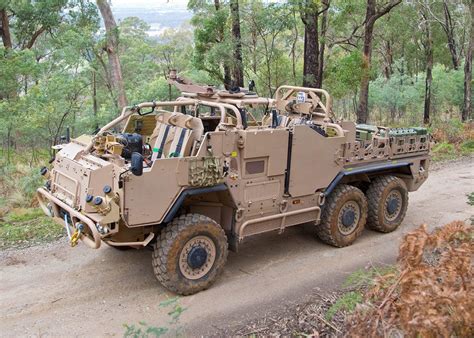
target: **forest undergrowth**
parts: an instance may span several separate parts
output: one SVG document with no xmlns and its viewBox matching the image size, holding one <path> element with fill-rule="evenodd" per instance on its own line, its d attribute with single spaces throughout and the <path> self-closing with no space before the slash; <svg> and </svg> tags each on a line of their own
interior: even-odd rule
<svg viewBox="0 0 474 338">
<path fill-rule="evenodd" d="M 379 266 L 369 266 L 351 273 L 340 288 L 329 292 L 321 292 L 317 290 L 307 297 L 307 301 L 287 308 L 284 313 L 273 313 L 233 328 L 222 330 L 221 335 L 261 337 L 272 336 L 353 337 L 472 337 L 474 333 L 473 321 L 474 317 L 474 287 L 472 263 L 474 256 L 474 232 L 472 226 L 460 221 L 455 221 L 429 232 L 425 224 L 404 236 L 400 243 L 397 263 L 393 265 Z"/>
</svg>

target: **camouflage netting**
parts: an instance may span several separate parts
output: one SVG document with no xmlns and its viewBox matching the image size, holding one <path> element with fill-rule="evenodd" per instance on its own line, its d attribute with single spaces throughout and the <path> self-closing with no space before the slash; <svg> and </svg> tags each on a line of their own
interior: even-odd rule
<svg viewBox="0 0 474 338">
<path fill-rule="evenodd" d="M 194 159 L 190 162 L 189 171 L 189 182 L 191 186 L 201 187 L 210 186 L 222 183 L 223 179 L 222 174 L 220 170 L 220 162 L 218 158 L 214 157 L 205 157 L 198 159 Z"/>
</svg>

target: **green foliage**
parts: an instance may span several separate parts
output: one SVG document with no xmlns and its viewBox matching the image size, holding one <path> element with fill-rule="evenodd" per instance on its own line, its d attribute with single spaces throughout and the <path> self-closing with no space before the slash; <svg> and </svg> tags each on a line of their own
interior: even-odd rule
<svg viewBox="0 0 474 338">
<path fill-rule="evenodd" d="M 395 267 L 391 265 L 386 266 L 372 267 L 363 269 L 359 269 L 352 273 L 348 276 L 343 284 L 343 287 L 348 288 L 348 287 L 358 289 L 367 287 L 372 285 L 373 281 L 376 277 L 390 273 L 395 271 Z"/>
<path fill-rule="evenodd" d="M 47 149 L 65 134 L 66 127 L 71 126 L 73 137 L 92 131 L 118 114 L 115 94 L 108 78 L 108 61 L 105 49 L 105 35 L 101 30 L 98 9 L 93 2 L 82 0 L 8 1 L 1 0 L 0 4 L 9 14 L 13 48 L 8 50 L 0 46 L 0 134 L 4 150 L 9 154 L 12 147 L 18 149 Z M 147 35 L 149 24 L 136 17 L 125 18 L 118 23 L 119 53 L 127 96 L 131 104 L 155 99 L 160 100 L 174 98 L 180 94 L 167 84 L 165 77 L 172 68 L 197 83 L 223 85 L 224 69 L 231 70 L 234 64 L 233 51 L 235 44 L 232 36 L 229 1 L 214 2 L 193 0 L 187 4 L 193 12 L 192 27 L 186 24 L 179 28 L 165 30 L 158 39 Z M 424 53 L 420 43 L 423 37 L 419 29 L 411 29 L 419 20 L 419 14 L 413 4 L 403 2 L 377 23 L 372 60 L 369 103 L 372 121 L 390 125 L 421 124 L 424 92 Z M 242 50 L 245 79 L 255 80 L 257 92 L 261 95 L 272 95 L 276 88 L 283 84 L 301 85 L 302 79 L 305 27 L 301 18 L 305 10 L 300 1 L 272 2 L 259 1 L 239 2 L 240 9 Z M 328 30 L 325 38 L 319 41 L 326 43 L 323 86 L 335 97 L 335 114 L 353 119 L 358 97 L 358 89 L 362 73 L 361 35 L 366 3 L 360 0 L 333 0 L 328 13 Z M 432 106 L 434 121 L 451 121 L 453 116 L 459 116 L 463 93 L 463 67 L 453 71 L 445 39 L 445 34 L 440 25 L 432 24 L 435 51 L 435 64 L 433 70 Z M 464 25 L 469 26 L 465 5 L 449 6 L 456 20 L 456 37 L 462 36 Z M 434 5 L 434 13 L 443 16 L 442 7 Z M 387 66 L 389 50 L 393 58 Z"/>
<path fill-rule="evenodd" d="M 206 2 L 196 1 L 190 1 L 188 7 L 193 10 L 194 15 L 191 21 L 194 26 L 194 40 L 195 46 L 193 54 L 193 66 L 200 70 L 205 70 L 216 81 L 221 83 L 225 80 L 222 67 L 226 66 L 229 67 L 232 60 L 232 51 L 229 30 L 227 24 L 229 13 L 228 6 L 223 4 L 218 8 L 214 5 Z"/>
<path fill-rule="evenodd" d="M 50 241 L 61 237 L 64 235 L 64 231 L 63 227 L 55 222 L 50 218 L 44 215 L 43 210 L 36 208 L 18 208 L 9 213 L 4 219 L 0 219 L 0 249 L 11 247 L 25 246 L 30 245 L 33 243 L 40 243 Z"/>
<path fill-rule="evenodd" d="M 461 150 L 465 153 L 470 153 L 474 152 L 474 140 L 469 140 L 461 144 Z"/>
<path fill-rule="evenodd" d="M 468 202 L 467 203 L 472 206 L 474 206 L 474 192 L 469 193 L 471 194 L 467 194 L 468 200 Z"/>
<path fill-rule="evenodd" d="M 354 51 L 353 53 L 347 54 L 342 53 L 340 57 L 334 59 L 328 66 L 329 67 L 326 81 L 326 85 L 335 98 L 342 98 L 355 92 L 357 92 L 362 73 L 362 54 L 358 51 Z"/>
<path fill-rule="evenodd" d="M 345 292 L 328 310 L 325 316 L 327 320 L 332 320 L 335 314 L 341 311 L 350 313 L 354 310 L 357 304 L 362 303 L 363 299 L 363 290 L 373 286 L 377 277 L 391 275 L 396 271 L 396 267 L 392 265 L 385 266 L 373 266 L 369 268 L 359 269 L 350 274 L 343 283 L 342 287 L 351 289 L 352 291 Z"/>
<path fill-rule="evenodd" d="M 338 311 L 344 311 L 350 313 L 354 310 L 357 304 L 362 303 L 363 299 L 362 294 L 357 291 L 352 291 L 344 294 L 329 308 L 325 316 L 327 320 L 331 320 Z"/>
<path fill-rule="evenodd" d="M 453 159 L 457 157 L 456 151 L 454 145 L 446 142 L 441 142 L 443 143 L 436 144 L 432 149 L 432 157 L 433 161 L 439 161 Z"/>
<path fill-rule="evenodd" d="M 182 313 L 187 309 L 183 307 L 182 307 L 179 302 L 179 297 L 175 297 L 164 301 L 159 304 L 160 307 L 167 307 L 171 306 L 171 310 L 167 313 L 171 320 L 169 324 L 177 324 L 180 318 Z"/>
<path fill-rule="evenodd" d="M 34 76 L 38 75 L 40 68 L 36 61 L 34 52 L 30 50 L 22 50 L 18 51 L 12 50 L 7 50 L 3 47 L 0 47 L 0 55 L 4 55 L 0 60 L 0 71 L 2 82 L 0 89 L 0 91 L 10 96 L 21 90 L 22 83 L 17 79 L 27 76 Z"/>
<path fill-rule="evenodd" d="M 440 143 L 434 146 L 433 151 L 434 153 L 445 154 L 453 153 L 455 149 L 454 146 L 454 145 L 444 142 L 442 143 Z"/>
<path fill-rule="evenodd" d="M 438 130 L 442 132 L 442 137 L 439 141 L 447 141 L 453 143 L 459 140 L 461 134 L 463 133 L 464 125 L 459 118 L 453 118 L 446 121 L 439 120 L 435 120 L 432 126 L 431 130 L 434 131 Z"/>
<path fill-rule="evenodd" d="M 11 154 L 14 163 L 6 164 L 6 154 L 0 153 L 0 193 L 3 197 L 0 201 L 0 210 L 6 210 L 14 208 L 21 208 L 34 206 L 36 203 L 36 189 L 42 185 L 44 180 L 39 173 L 40 163 L 46 163 L 46 159 L 43 154 L 21 154 L 13 152 Z"/>
<path fill-rule="evenodd" d="M 139 322 L 139 325 L 133 325 L 124 324 L 125 330 L 124 337 L 131 338 L 142 338 L 155 337 L 159 337 L 163 335 L 168 332 L 168 329 L 164 327 L 156 327 L 150 326 L 145 322 Z"/>
<path fill-rule="evenodd" d="M 380 76 L 370 83 L 369 97 L 372 114 L 372 119 L 378 122 L 393 125 L 399 124 L 410 125 L 422 124 L 422 114 L 424 103 L 425 77 L 425 73 L 418 73 L 413 75 L 403 74 L 397 71 L 388 78 Z M 463 98 L 463 71 L 449 69 L 442 65 L 436 64 L 433 70 L 432 105 L 433 105 L 432 118 L 435 122 L 449 123 L 452 133 L 459 135 L 458 130 L 463 127 L 459 118 L 450 118 L 452 115 L 459 116 Z M 405 61 L 403 59 L 395 62 L 394 67 L 397 69 L 403 69 L 402 65 Z"/>
<path fill-rule="evenodd" d="M 133 325 L 123 324 L 125 330 L 124 337 L 137 338 L 159 337 L 169 332 L 174 328 L 174 335 L 178 337 L 180 330 L 181 332 L 181 327 L 177 326 L 181 315 L 185 310 L 179 303 L 180 297 L 173 297 L 161 302 L 159 305 L 160 308 L 166 308 L 171 307 L 171 310 L 167 314 L 170 319 L 168 324 L 171 325 L 171 328 L 167 327 L 157 327 L 148 325 L 147 323 L 142 321 L 137 324 L 139 325 Z"/>
</svg>

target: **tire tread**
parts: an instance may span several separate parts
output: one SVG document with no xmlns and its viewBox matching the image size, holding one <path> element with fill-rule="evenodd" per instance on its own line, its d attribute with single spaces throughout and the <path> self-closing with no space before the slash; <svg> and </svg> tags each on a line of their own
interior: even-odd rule
<svg viewBox="0 0 474 338">
<path fill-rule="evenodd" d="M 316 228 L 316 233 L 319 238 L 324 242 L 330 245 L 337 247 L 343 247 L 349 244 L 343 244 L 337 241 L 337 240 L 333 235 L 331 231 L 331 224 L 330 222 L 337 207 L 338 202 L 344 195 L 349 193 L 356 192 L 361 195 L 365 197 L 360 189 L 350 185 L 344 184 L 339 184 L 334 190 L 331 194 L 326 200 L 326 204 L 322 208 L 321 220 L 320 224 Z M 367 211 L 367 203 L 363 203 L 362 209 L 361 211 L 362 223 L 366 223 Z M 359 236 L 363 229 L 362 226 L 355 235 L 355 238 Z"/>
<path fill-rule="evenodd" d="M 225 264 L 228 252 L 227 247 L 227 238 L 223 229 L 215 221 L 208 217 L 200 214 L 189 213 L 177 217 L 163 229 L 154 245 L 154 248 L 152 256 L 152 263 L 155 275 L 159 282 L 168 289 L 178 294 L 185 295 L 189 295 L 205 289 L 211 285 L 213 281 L 206 281 L 203 286 L 197 285 L 195 289 L 191 290 L 189 288 L 185 289 L 182 288 L 173 281 L 167 269 L 167 256 L 174 242 L 181 232 L 197 224 L 204 223 L 211 224 L 217 228 L 220 236 L 224 239 L 226 239 L 215 245 L 220 245 L 220 249 L 224 256 L 222 260 L 216 259 L 216 264 L 219 265 L 212 269 L 221 270 Z"/>
<path fill-rule="evenodd" d="M 405 190 L 406 200 L 406 204 L 408 204 L 408 195 L 406 191 L 406 186 L 404 182 L 396 176 L 390 175 L 384 175 L 375 178 L 370 185 L 366 193 L 369 209 L 367 222 L 366 226 L 370 229 L 384 233 L 391 232 L 385 228 L 379 217 L 378 211 L 379 203 L 384 191 L 391 183 L 395 181 L 402 186 Z M 407 211 L 406 207 L 402 209 L 401 219 L 403 220 Z"/>
</svg>

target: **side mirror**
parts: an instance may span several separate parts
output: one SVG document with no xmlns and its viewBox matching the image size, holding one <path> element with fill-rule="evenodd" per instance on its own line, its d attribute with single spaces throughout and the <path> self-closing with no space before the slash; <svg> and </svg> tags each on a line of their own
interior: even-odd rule
<svg viewBox="0 0 474 338">
<path fill-rule="evenodd" d="M 140 153 L 136 152 L 133 152 L 131 156 L 131 172 L 136 176 L 141 176 L 143 173 L 143 157 Z"/>
</svg>

